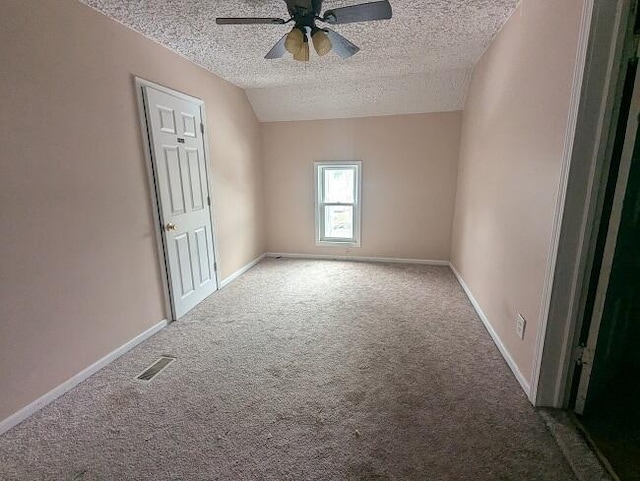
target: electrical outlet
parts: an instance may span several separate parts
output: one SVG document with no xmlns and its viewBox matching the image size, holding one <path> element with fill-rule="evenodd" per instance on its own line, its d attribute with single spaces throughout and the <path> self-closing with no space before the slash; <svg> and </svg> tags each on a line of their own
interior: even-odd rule
<svg viewBox="0 0 640 481">
<path fill-rule="evenodd" d="M 516 330 L 517 334 L 520 338 L 520 339 L 524 339 L 525 329 L 526 325 L 526 321 L 520 313 L 518 313 L 517 318 Z"/>
</svg>

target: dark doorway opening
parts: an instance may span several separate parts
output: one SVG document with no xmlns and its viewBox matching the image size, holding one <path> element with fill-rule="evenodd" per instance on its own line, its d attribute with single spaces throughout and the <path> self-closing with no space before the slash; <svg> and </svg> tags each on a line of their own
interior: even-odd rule
<svg viewBox="0 0 640 481">
<path fill-rule="evenodd" d="M 610 274 L 608 281 L 594 356 L 583 413 L 579 418 L 594 444 L 610 463 L 618 477 L 624 481 L 640 481 L 640 135 L 636 134 L 623 200 Z"/>
</svg>

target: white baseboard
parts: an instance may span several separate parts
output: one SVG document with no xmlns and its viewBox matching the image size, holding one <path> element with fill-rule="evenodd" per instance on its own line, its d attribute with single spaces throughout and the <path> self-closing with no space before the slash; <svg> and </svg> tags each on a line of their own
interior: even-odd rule
<svg viewBox="0 0 640 481">
<path fill-rule="evenodd" d="M 165 319 L 156 324 L 94 363 L 85 369 L 26 406 L 0 422 L 0 435 L 4 433 L 59 397 L 72 389 L 80 383 L 154 334 L 166 326 L 169 322 Z"/>
<path fill-rule="evenodd" d="M 414 259 L 406 258 L 378 257 L 354 256 L 329 255 L 321 254 L 308 254 L 286 253 L 267 253 L 266 256 L 272 258 L 278 258 L 276 257 L 299 259 L 322 260 L 340 260 L 366 262 L 392 263 L 415 264 L 442 266 L 448 266 L 450 265 L 449 261 L 443 260 Z"/>
<path fill-rule="evenodd" d="M 265 258 L 267 254 L 263 254 L 247 264 L 220 282 L 219 288 L 221 289 L 228 285 L 243 274 L 252 268 Z"/>
<path fill-rule="evenodd" d="M 479 304 L 475 298 L 459 273 L 451 263 L 450 266 L 457 279 L 473 306 L 479 317 L 510 368 L 529 399 L 531 400 L 531 392 L 530 385 L 522 374 L 505 346 L 497 333 L 494 329 L 489 320 L 482 310 Z"/>
</svg>

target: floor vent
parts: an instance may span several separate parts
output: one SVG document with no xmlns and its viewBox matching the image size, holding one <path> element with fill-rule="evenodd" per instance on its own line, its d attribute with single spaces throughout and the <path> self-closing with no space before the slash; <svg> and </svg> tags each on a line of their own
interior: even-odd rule
<svg viewBox="0 0 640 481">
<path fill-rule="evenodd" d="M 135 378 L 138 380 L 149 382 L 173 362 L 177 359 L 169 356 L 161 356 L 161 357 Z"/>
</svg>

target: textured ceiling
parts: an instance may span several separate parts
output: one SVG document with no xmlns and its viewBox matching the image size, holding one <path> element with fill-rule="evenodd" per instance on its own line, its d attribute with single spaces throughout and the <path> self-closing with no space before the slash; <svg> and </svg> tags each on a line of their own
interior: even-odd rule
<svg viewBox="0 0 640 481">
<path fill-rule="evenodd" d="M 333 53 L 319 59 L 312 51 L 311 61 L 305 64 L 289 58 L 267 60 L 262 58 L 292 25 L 217 26 L 214 18 L 221 16 L 275 16 L 288 18 L 284 1 L 280 0 L 80 0 L 112 18 L 170 48 L 247 91 L 250 100 L 260 121 L 332 118 L 458 110 L 463 107 L 471 70 L 493 37 L 517 5 L 517 0 L 391 0 L 394 15 L 392 20 L 335 26 L 334 29 L 360 47 L 361 52 L 344 61 Z M 323 10 L 361 3 L 367 0 L 324 0 Z"/>
</svg>

